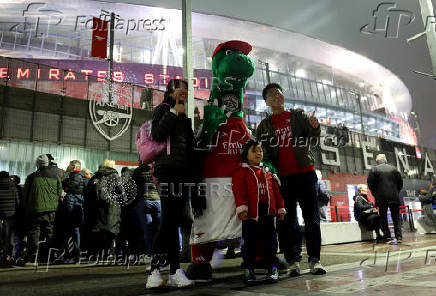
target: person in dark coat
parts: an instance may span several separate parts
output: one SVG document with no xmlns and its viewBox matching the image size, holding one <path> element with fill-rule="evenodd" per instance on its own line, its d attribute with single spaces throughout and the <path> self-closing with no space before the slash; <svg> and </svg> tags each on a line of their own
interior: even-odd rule
<svg viewBox="0 0 436 296">
<path fill-rule="evenodd" d="M 384 239 L 391 239 L 391 234 L 388 227 L 387 214 L 388 207 L 390 210 L 395 231 L 396 243 L 402 243 L 402 233 L 400 219 L 399 207 L 401 202 L 400 201 L 399 193 L 403 186 L 403 181 L 400 172 L 394 167 L 388 164 L 384 154 L 378 154 L 376 158 L 377 166 L 373 167 L 368 175 L 367 182 L 369 188 L 375 198 L 375 206 L 379 207 L 379 212 L 381 219 L 381 228 L 384 234 Z"/>
<path fill-rule="evenodd" d="M 16 208 L 14 228 L 15 228 L 14 247 L 14 251 L 13 256 L 15 260 L 21 257 L 21 253 L 23 248 L 23 241 L 25 233 L 25 228 L 23 210 L 22 192 L 23 190 L 22 185 L 20 185 L 21 181 L 20 177 L 17 175 L 11 175 L 10 178 L 16 189 L 18 194 L 18 207 Z"/>
<path fill-rule="evenodd" d="M 155 185 L 153 182 L 152 175 L 150 171 L 150 166 L 141 162 L 138 167 L 133 170 L 132 177 L 136 184 L 138 189 L 136 199 L 136 208 L 135 206 L 137 221 L 142 231 L 146 255 L 151 255 L 152 244 L 158 229 L 160 223 L 161 213 L 161 209 L 160 198 Z"/>
<path fill-rule="evenodd" d="M 318 197 L 318 204 L 319 208 L 320 220 L 322 222 L 327 222 L 327 207 L 330 201 L 330 197 L 328 193 L 327 192 L 327 188 L 326 184 L 324 180 L 322 180 L 322 175 L 321 171 L 317 170 L 316 171 L 316 172 L 318 180 L 316 185 L 316 189 Z"/>
<path fill-rule="evenodd" d="M 63 188 L 66 193 L 62 203 L 63 227 L 63 240 L 62 240 L 64 247 L 68 247 L 68 240 L 71 236 L 73 240 L 73 249 L 70 255 L 76 262 L 80 257 L 80 227 L 83 223 L 84 219 L 83 208 L 84 199 L 83 195 L 85 183 L 85 179 L 83 171 L 81 171 L 81 162 L 78 160 L 71 160 L 67 168 L 68 177 L 63 182 Z"/>
<path fill-rule="evenodd" d="M 90 241 L 88 248 L 91 255 L 95 255 L 101 250 L 109 250 L 115 256 L 115 240 L 120 231 L 121 215 L 121 210 L 120 201 L 126 198 L 124 189 L 121 185 L 118 173 L 115 169 L 115 161 L 111 160 L 105 160 L 104 162 L 90 180 L 86 188 L 85 193 L 84 211 L 85 213 L 85 223 Z"/>
<path fill-rule="evenodd" d="M 354 212 L 355 220 L 359 222 L 359 224 L 363 225 L 367 230 L 371 231 L 375 231 L 377 240 L 379 242 L 383 240 L 383 235 L 380 228 L 380 217 L 378 213 L 377 209 L 375 209 L 374 204 L 368 201 L 367 192 L 367 185 L 363 184 L 359 184 L 357 187 L 357 194 L 353 197 L 354 203 Z"/>
<path fill-rule="evenodd" d="M 422 189 L 419 190 L 419 196 L 418 196 L 420 203 L 421 201 L 421 206 L 423 210 L 423 217 L 420 218 L 425 224 L 431 227 L 436 227 L 436 216 L 433 209 L 433 201 L 436 201 L 436 182 L 432 182 L 430 185 L 429 191 Z"/>
<path fill-rule="evenodd" d="M 192 286 L 193 282 L 188 279 L 180 267 L 180 253 L 179 228 L 190 222 L 186 214 L 186 209 L 189 200 L 188 193 L 194 191 L 185 183 L 191 183 L 193 179 L 192 167 L 194 163 L 193 158 L 193 149 L 195 142 L 192 128 L 191 119 L 187 117 L 185 108 L 188 96 L 188 83 L 178 79 L 171 79 L 168 84 L 164 97 L 164 102 L 155 108 L 153 115 L 151 136 L 156 142 L 167 142 L 167 146 L 155 160 L 154 171 L 154 176 L 158 179 L 162 213 L 160 226 L 152 248 L 151 274 L 147 280 L 146 288 L 156 288 L 165 285 L 160 273 L 159 269 L 163 262 L 170 262 L 170 276 L 166 285 L 180 287 Z"/>
<path fill-rule="evenodd" d="M 27 237 L 27 256 L 23 264 L 31 266 L 35 264 L 37 259 L 46 262 L 46 257 L 48 254 L 48 249 L 51 245 L 53 241 L 55 213 L 58 207 L 58 203 L 62 193 L 62 185 L 60 177 L 56 172 L 49 167 L 49 158 L 44 154 L 37 157 L 36 163 L 38 170 L 27 177 L 25 183 L 23 191 L 23 206 L 26 223 Z M 38 243 L 44 241 L 44 244 Z"/>
<path fill-rule="evenodd" d="M 15 186 L 11 180 L 10 181 L 9 173 L 3 170 L 0 174 L 0 265 L 13 263 L 12 254 L 12 240 L 14 229 L 14 219 L 17 209 L 19 205 L 19 200 L 18 193 Z"/>
</svg>

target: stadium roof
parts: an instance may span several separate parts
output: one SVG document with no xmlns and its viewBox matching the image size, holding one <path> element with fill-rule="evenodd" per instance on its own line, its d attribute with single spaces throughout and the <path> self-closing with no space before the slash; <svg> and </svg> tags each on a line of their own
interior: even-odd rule
<svg viewBox="0 0 436 296">
<path fill-rule="evenodd" d="M 389 89 L 387 107 L 393 111 L 406 112 L 413 110 L 419 114 L 423 135 L 426 140 L 427 145 L 436 146 L 436 134 L 433 128 L 436 124 L 434 94 L 436 90 L 436 82 L 431 78 L 417 74 L 413 70 L 432 74 L 431 60 L 425 37 L 408 44 L 405 40 L 425 30 L 420 11 L 419 1 L 399 0 L 388 4 L 375 0 L 356 1 L 344 0 L 277 0 L 271 1 L 249 0 L 192 0 L 192 9 L 195 13 L 193 19 L 193 36 L 214 39 L 240 39 L 250 42 L 255 46 L 306 58 L 332 67 L 370 84 Z M 126 3 L 172 9 L 181 9 L 182 0 L 137 0 L 73 1 L 68 2 L 49 0 L 45 3 L 55 3 L 60 10 L 71 15 L 86 14 L 90 13 L 80 3 L 89 2 L 98 7 L 102 7 L 102 2 L 114 2 L 103 6 L 109 10 L 116 3 Z M 30 2 L 19 0 L 6 0 L 0 3 L 0 20 L 22 17 L 19 5 L 25 6 Z M 135 16 L 135 10 L 130 8 L 128 17 Z M 382 30 L 385 23 L 389 19 L 387 30 Z M 270 57 L 272 64 L 281 62 Z M 375 17 L 377 17 L 377 27 L 374 28 Z M 179 13 L 175 12 L 174 19 Z"/>
</svg>

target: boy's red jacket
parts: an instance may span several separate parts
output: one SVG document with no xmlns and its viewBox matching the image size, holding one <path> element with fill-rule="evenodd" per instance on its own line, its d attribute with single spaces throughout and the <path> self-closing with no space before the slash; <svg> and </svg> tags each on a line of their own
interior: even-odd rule
<svg viewBox="0 0 436 296">
<path fill-rule="evenodd" d="M 258 220 L 259 187 L 255 172 L 252 167 L 245 163 L 243 163 L 233 176 L 232 181 L 232 188 L 235 199 L 236 211 L 237 216 L 244 211 L 248 211 L 248 218 Z M 269 209 L 268 211 L 270 215 L 276 215 L 287 212 L 284 207 L 284 200 L 279 190 L 278 180 L 276 178 L 272 173 L 267 171 L 267 168 L 261 167 L 265 175 L 265 179 L 267 183 L 267 190 Z"/>
</svg>

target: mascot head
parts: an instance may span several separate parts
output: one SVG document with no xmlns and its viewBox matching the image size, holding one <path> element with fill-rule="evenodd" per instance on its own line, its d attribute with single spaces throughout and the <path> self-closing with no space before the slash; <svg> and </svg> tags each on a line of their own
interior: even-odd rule
<svg viewBox="0 0 436 296">
<path fill-rule="evenodd" d="M 231 113 L 240 112 L 242 108 L 243 90 L 245 87 L 249 78 L 254 74 L 255 66 L 252 60 L 246 55 L 251 51 L 252 47 L 249 43 L 237 40 L 233 40 L 219 44 L 216 48 L 212 56 L 212 68 L 213 80 L 211 96 L 211 100 L 218 99 L 218 107 L 225 107 L 225 113 Z"/>
<path fill-rule="evenodd" d="M 255 66 L 253 61 L 246 55 L 251 51 L 252 47 L 249 43 L 237 40 L 233 40 L 219 44 L 213 53 L 212 58 L 212 70 L 213 78 L 209 101 L 208 105 L 204 106 L 204 115 L 202 129 L 199 138 L 199 147 L 204 145 L 205 147 L 210 144 L 213 136 L 217 130 L 220 124 L 224 123 L 231 117 L 236 117 L 243 118 L 243 114 L 242 110 L 243 104 L 243 91 L 249 78 L 254 74 Z"/>
<path fill-rule="evenodd" d="M 233 40 L 234 41 L 229 41 L 219 44 L 212 55 L 212 70 L 214 79 L 223 86 L 226 84 L 231 84 L 236 89 L 241 89 L 245 88 L 249 77 L 253 75 L 255 68 L 253 61 L 246 55 L 253 49 L 251 45 L 243 41 Z"/>
</svg>

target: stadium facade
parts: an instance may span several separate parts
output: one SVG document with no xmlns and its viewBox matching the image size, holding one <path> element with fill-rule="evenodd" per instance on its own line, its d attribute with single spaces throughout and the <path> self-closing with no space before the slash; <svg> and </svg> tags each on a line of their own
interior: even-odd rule
<svg viewBox="0 0 436 296">
<path fill-rule="evenodd" d="M 44 2 L 9 1 L 2 5 L 0 28 L 0 170 L 6 170 L 24 177 L 34 170 L 34 160 L 40 153 L 51 153 L 64 169 L 70 159 L 81 159 L 85 166 L 95 171 L 105 158 L 116 159 L 118 166 L 135 165 L 137 159 L 135 137 L 140 125 L 150 118 L 153 108 L 161 102 L 167 81 L 174 77 L 182 77 L 181 12 L 162 8 L 108 3 L 80 0 L 73 3 L 61 3 L 52 0 Z M 351 195 L 356 184 L 364 183 L 377 153 L 386 153 L 389 162 L 396 165 L 405 177 L 406 197 L 415 198 L 417 189 L 426 186 L 433 174 L 436 152 L 420 146 L 418 123 L 411 112 L 413 97 L 400 79 L 383 66 L 353 52 L 303 35 L 253 23 L 217 16 L 193 13 L 193 32 L 195 117 L 196 127 L 201 121 L 203 107 L 207 102 L 212 81 L 211 54 L 218 43 L 231 39 L 242 39 L 254 45 L 251 55 L 256 64 L 255 75 L 250 79 L 245 92 L 244 108 L 247 125 L 253 130 L 268 111 L 261 94 L 264 86 L 269 82 L 277 82 L 284 88 L 285 106 L 289 108 L 302 108 L 307 112 L 315 112 L 322 125 L 322 139 L 314 149 L 318 165 L 332 193 L 331 204 L 348 205 L 352 203 Z M 88 25 L 93 16 L 107 17 L 107 10 L 119 14 L 115 28 L 115 61 L 112 85 L 107 82 L 108 65 L 106 61 L 90 57 L 92 26 Z M 114 104 L 104 103 L 110 95 Z M 350 215 L 345 215 L 337 219 L 348 220 Z"/>
</svg>

